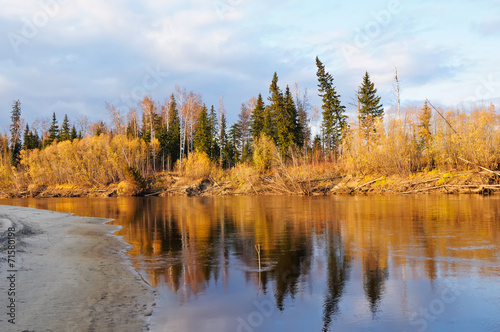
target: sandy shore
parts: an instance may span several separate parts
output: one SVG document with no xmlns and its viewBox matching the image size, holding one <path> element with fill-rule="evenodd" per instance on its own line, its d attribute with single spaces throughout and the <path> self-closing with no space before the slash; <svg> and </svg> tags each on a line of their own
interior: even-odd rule
<svg viewBox="0 0 500 332">
<path fill-rule="evenodd" d="M 107 219 L 75 217 L 72 214 L 0 205 L 0 331 L 148 331 L 147 320 L 152 313 L 154 305 L 154 292 L 131 267 L 125 255 L 128 245 L 112 234 L 119 227 L 103 224 Z"/>
</svg>

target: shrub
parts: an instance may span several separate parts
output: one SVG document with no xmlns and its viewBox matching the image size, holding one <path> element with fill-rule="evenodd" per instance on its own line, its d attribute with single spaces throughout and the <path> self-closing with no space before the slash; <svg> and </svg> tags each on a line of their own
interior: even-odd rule
<svg viewBox="0 0 500 332">
<path fill-rule="evenodd" d="M 253 163 L 254 167 L 261 172 L 265 171 L 270 169 L 272 165 L 273 157 L 278 153 L 275 145 L 272 139 L 262 132 L 258 139 L 254 142 Z"/>
<path fill-rule="evenodd" d="M 176 167 L 183 176 L 190 179 L 204 179 L 209 178 L 214 171 L 216 167 L 214 163 L 210 159 L 207 154 L 203 152 L 198 152 L 196 151 L 189 154 L 188 157 L 183 160 L 181 165 L 180 159 L 176 164 Z"/>
</svg>

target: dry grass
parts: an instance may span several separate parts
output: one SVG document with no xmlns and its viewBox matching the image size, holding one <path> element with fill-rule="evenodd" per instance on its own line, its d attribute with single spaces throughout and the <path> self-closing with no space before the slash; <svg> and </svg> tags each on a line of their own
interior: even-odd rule
<svg viewBox="0 0 500 332">
<path fill-rule="evenodd" d="M 175 167 L 179 173 L 182 179 L 175 184 L 178 185 L 191 184 L 196 181 L 200 182 L 205 179 L 211 179 L 213 175 L 217 175 L 217 167 L 215 163 L 210 160 L 206 153 L 202 152 L 191 152 L 188 157 L 183 159 L 181 164 L 178 160 Z"/>
<path fill-rule="evenodd" d="M 120 195 L 136 195 L 145 188 L 145 179 L 156 180 L 155 189 L 161 190 L 166 187 L 199 185 L 207 180 L 221 192 L 249 193 L 306 194 L 324 193 L 334 190 L 350 192 L 359 185 L 382 177 L 362 190 L 398 191 L 399 186 L 404 189 L 424 174 L 423 182 L 428 181 L 436 186 L 468 184 L 454 175 L 461 171 L 479 171 L 479 166 L 492 170 L 497 169 L 500 161 L 500 117 L 492 106 L 486 109 L 467 112 L 457 110 L 444 112 L 447 122 L 436 114 L 430 120 L 430 129 L 424 136 L 421 125 L 423 110 L 414 107 L 406 109 L 399 120 L 386 115 L 385 122 L 375 122 L 375 132 L 365 133 L 354 122 L 346 134 L 346 139 L 336 154 L 323 155 L 319 144 L 311 151 L 288 151 L 286 161 L 280 154 L 271 139 L 263 135 L 254 143 L 252 163 L 239 163 L 231 169 L 224 170 L 216 166 L 206 154 L 194 152 L 177 164 L 178 177 L 152 172 L 149 152 L 157 149 L 157 142 L 147 143 L 139 138 L 130 138 L 124 135 L 103 134 L 99 136 L 89 136 L 80 140 L 56 142 L 42 150 L 21 151 L 21 165 L 16 169 L 11 166 L 5 137 L 0 139 L 3 147 L 0 152 L 0 189 L 36 193 L 47 187 L 69 192 L 75 188 L 107 188 L 113 183 Z M 436 183 L 429 181 L 437 177 Z M 454 173 L 447 174 L 448 169 Z"/>
</svg>

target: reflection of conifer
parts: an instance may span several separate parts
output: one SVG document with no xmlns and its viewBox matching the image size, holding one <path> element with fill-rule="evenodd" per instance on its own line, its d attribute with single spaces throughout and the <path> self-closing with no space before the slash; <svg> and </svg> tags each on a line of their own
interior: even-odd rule
<svg viewBox="0 0 500 332">
<path fill-rule="evenodd" d="M 349 278 L 350 264 L 350 259 L 345 255 L 345 251 L 342 245 L 336 243 L 340 241 L 332 241 L 328 254 L 328 276 L 327 285 L 328 293 L 325 297 L 325 301 L 323 307 L 323 323 L 324 321 L 323 331 L 329 331 L 332 318 L 338 313 L 339 309 L 338 305 L 343 294 L 346 282 Z"/>
<path fill-rule="evenodd" d="M 277 307 L 280 311 L 284 311 L 284 300 L 288 294 L 293 299 L 297 291 L 300 276 L 303 274 L 308 274 L 303 271 L 308 269 L 305 263 L 310 261 L 310 252 L 304 243 L 294 248 L 282 248 L 282 254 L 278 257 L 275 269 L 275 278 L 276 282 L 275 297 Z"/>
<path fill-rule="evenodd" d="M 366 296 L 370 306 L 370 310 L 372 313 L 373 317 L 375 317 L 377 311 L 381 300 L 384 289 L 384 283 L 388 278 L 388 269 L 380 269 L 379 266 L 378 257 L 374 257 L 371 253 L 369 258 L 364 265 L 363 285 Z"/>
</svg>

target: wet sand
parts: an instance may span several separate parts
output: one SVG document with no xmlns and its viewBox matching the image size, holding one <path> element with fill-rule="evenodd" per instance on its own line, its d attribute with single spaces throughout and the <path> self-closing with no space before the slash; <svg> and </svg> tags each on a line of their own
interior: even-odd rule
<svg viewBox="0 0 500 332">
<path fill-rule="evenodd" d="M 152 313 L 154 306 L 154 291 L 131 266 L 126 255 L 128 245 L 112 233 L 120 228 L 116 226 L 105 225 L 106 219 L 76 217 L 71 214 L 26 208 L 0 205 L 0 331 L 148 331 L 148 318 Z"/>
</svg>

